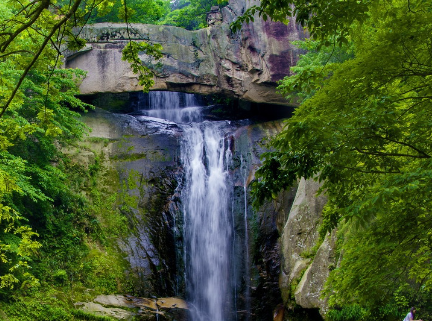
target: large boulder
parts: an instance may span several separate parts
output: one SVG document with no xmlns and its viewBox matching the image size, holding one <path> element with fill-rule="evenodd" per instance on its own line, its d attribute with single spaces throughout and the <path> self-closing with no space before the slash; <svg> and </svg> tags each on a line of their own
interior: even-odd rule
<svg viewBox="0 0 432 321">
<path fill-rule="evenodd" d="M 329 234 L 322 240 L 319 235 L 319 228 L 322 221 L 322 211 L 326 201 L 325 195 L 317 193 L 321 187 L 320 183 L 311 179 L 309 180 L 301 179 L 298 187 L 296 196 L 285 225 L 281 239 L 282 265 L 280 280 L 280 284 L 283 300 L 286 306 L 292 308 L 299 306 L 305 309 L 319 309 L 322 316 L 326 313 L 327 301 L 320 296 L 332 267 L 336 264 L 334 251 L 336 239 L 335 233 Z"/>
<path fill-rule="evenodd" d="M 296 303 L 304 308 L 310 309 L 319 308 L 321 313 L 325 315 L 327 308 L 327 299 L 321 297 L 322 291 L 324 287 L 324 284 L 329 275 L 330 270 L 335 262 L 335 244 L 336 238 L 334 232 L 325 237 L 324 241 L 320 246 L 313 260 L 305 272 L 296 289 L 294 294 Z"/>
<path fill-rule="evenodd" d="M 80 36 L 88 41 L 87 45 L 82 51 L 66 54 L 66 68 L 79 68 L 87 71 L 87 75 L 80 87 L 81 94 L 110 93 L 137 91 L 142 89 L 138 82 L 137 77 L 131 70 L 129 64 L 121 59 L 123 49 L 129 39 L 162 44 L 164 57 L 158 63 L 144 53 L 140 55 L 142 62 L 153 68 L 156 74 L 155 83 L 151 90 L 160 90 L 181 91 L 205 94 L 219 93 L 253 102 L 264 103 L 289 104 L 284 98 L 276 92 L 277 81 L 290 74 L 290 68 L 297 62 L 299 50 L 290 42 L 304 37 L 303 30 L 292 20 L 288 25 L 263 20 L 257 17 L 254 23 L 244 25 L 241 31 L 234 33 L 230 30 L 229 24 L 255 2 L 242 0 L 231 0 L 229 4 L 220 10 L 213 8 L 209 15 L 209 27 L 201 30 L 191 31 L 171 26 L 160 26 L 141 24 L 134 24 L 127 26 L 123 24 L 103 23 L 86 26 L 80 32 Z"/>
</svg>

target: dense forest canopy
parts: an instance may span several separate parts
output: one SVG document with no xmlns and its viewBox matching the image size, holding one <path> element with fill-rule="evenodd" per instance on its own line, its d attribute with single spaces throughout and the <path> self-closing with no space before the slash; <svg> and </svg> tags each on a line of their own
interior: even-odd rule
<svg viewBox="0 0 432 321">
<path fill-rule="evenodd" d="M 431 196 L 432 166 L 432 2 L 423 0 L 329 1 L 273 1 L 263 0 L 259 6 L 253 7 L 233 27 L 239 27 L 241 22 L 253 20 L 252 13 L 282 21 L 292 14 L 310 32 L 311 38 L 296 45 L 308 50 L 293 70 L 296 74 L 281 81 L 279 89 L 284 95 L 300 104 L 282 132 L 270 143 L 274 151 L 264 154 L 264 164 L 259 170 L 254 185 L 255 205 L 260 204 L 301 177 L 312 178 L 322 181 L 322 192 L 328 196 L 322 227 L 322 237 L 331 232 L 337 233 L 339 260 L 330 275 L 324 294 L 333 308 L 327 316 L 333 320 L 398 320 L 409 305 L 418 305 L 421 316 L 425 318 L 431 315 L 432 265 L 432 200 Z"/>
</svg>

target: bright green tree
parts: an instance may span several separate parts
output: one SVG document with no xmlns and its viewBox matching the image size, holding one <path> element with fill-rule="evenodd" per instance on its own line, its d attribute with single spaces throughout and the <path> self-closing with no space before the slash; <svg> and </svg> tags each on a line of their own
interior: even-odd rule
<svg viewBox="0 0 432 321">
<path fill-rule="evenodd" d="M 85 74 L 78 70 L 62 70 L 61 52 L 65 49 L 77 50 L 85 44 L 84 40 L 79 38 L 72 28 L 85 24 L 95 7 L 101 15 L 106 12 L 115 5 L 116 1 L 106 0 L 75 0 L 71 1 L 43 0 L 5 0 L 0 3 L 0 223 L 0 296 L 6 288 L 33 286 L 39 283 L 31 271 L 32 266 L 45 235 L 39 235 L 37 231 L 46 231 L 51 234 L 53 224 L 57 226 L 57 237 L 65 237 L 68 232 L 65 226 L 61 229 L 53 217 L 63 215 L 71 220 L 71 214 L 80 208 L 74 204 L 82 204 L 67 184 L 67 174 L 64 169 L 60 148 L 80 138 L 85 132 L 85 126 L 78 120 L 79 116 L 77 112 L 88 107 L 75 97 L 78 92 L 78 83 Z M 124 52 L 124 59 L 130 62 L 133 69 L 138 74 L 140 82 L 147 90 L 152 84 L 152 71 L 142 65 L 138 57 L 138 52 L 145 52 L 160 58 L 160 46 L 153 46 L 143 42 L 138 43 L 130 41 Z M 76 234 L 73 239 L 80 240 Z M 78 243 L 74 248 L 79 249 Z"/>
<path fill-rule="evenodd" d="M 384 319 L 387 314 L 397 318 L 400 308 L 406 309 L 409 304 L 420 305 L 423 317 L 430 312 L 430 296 L 432 288 L 432 221 L 431 217 L 432 145 L 432 6 L 430 1 L 383 0 L 379 1 L 299 1 L 288 2 L 263 1 L 249 12 L 281 20 L 293 12 L 319 44 L 305 44 L 317 50 L 302 57 L 293 77 L 283 80 L 279 89 L 288 97 L 299 91 L 301 103 L 283 131 L 271 143 L 273 151 L 265 154 L 264 164 L 257 173 L 254 190 L 257 205 L 293 183 L 298 177 L 314 178 L 321 181 L 328 200 L 323 215 L 322 235 L 338 227 L 340 261 L 330 275 L 324 295 L 330 296 L 330 304 L 336 307 L 360 304 L 369 311 L 374 311 L 374 315 L 362 314 L 364 318 Z M 246 15 L 237 25 L 254 17 Z M 335 60 L 341 49 L 343 59 Z"/>
<path fill-rule="evenodd" d="M 159 24 L 172 25 L 184 28 L 190 30 L 195 30 L 207 27 L 207 14 L 211 9 L 212 6 L 225 6 L 227 3 L 227 1 L 222 0 L 213 0 L 209 1 L 203 0 L 191 0 L 186 3 L 180 3 L 179 8 L 171 11 Z"/>
<path fill-rule="evenodd" d="M 110 9 L 109 12 L 104 11 L 103 7 L 99 11 L 97 6 L 92 12 L 88 21 L 88 23 L 110 22 L 124 22 L 127 15 L 129 23 L 139 23 L 156 24 L 164 18 L 170 11 L 170 0 L 123 0 L 121 1 L 116 1 Z"/>
</svg>

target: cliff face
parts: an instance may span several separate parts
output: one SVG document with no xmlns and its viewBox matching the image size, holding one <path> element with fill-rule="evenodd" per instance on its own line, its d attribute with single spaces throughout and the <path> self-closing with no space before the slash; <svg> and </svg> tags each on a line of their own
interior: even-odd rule
<svg viewBox="0 0 432 321">
<path fill-rule="evenodd" d="M 178 200 L 174 192 L 180 180 L 178 155 L 180 130 L 176 124 L 162 120 L 139 120 L 135 117 L 123 114 L 113 114 L 100 109 L 96 110 L 83 115 L 82 119 L 92 130 L 87 140 L 83 144 L 90 147 L 94 154 L 82 155 L 81 163 L 87 158 L 99 157 L 102 162 L 102 168 L 111 169 L 115 174 L 107 177 L 108 171 L 104 175 L 109 185 L 119 181 L 116 198 L 121 211 L 127 219 L 129 234 L 118 240 L 120 249 L 130 264 L 129 274 L 137 295 L 148 295 L 169 296 L 178 295 L 176 288 L 180 286 L 175 278 L 181 268 L 181 245 L 175 240 L 180 236 L 175 233 L 176 223 L 180 220 L 170 208 L 178 206 Z"/>
<path fill-rule="evenodd" d="M 279 311 L 291 320 L 320 320 L 319 312 L 324 315 L 327 301 L 319 297 L 331 268 L 336 265 L 334 250 L 335 236 L 330 234 L 321 243 L 318 231 L 321 220 L 321 213 L 326 200 L 324 196 L 315 196 L 320 185 L 312 180 L 300 180 L 297 186 L 280 193 L 276 199 L 266 202 L 256 213 L 248 206 L 247 214 L 248 222 L 246 226 L 244 221 L 245 199 L 250 206 L 248 185 L 254 177 L 255 170 L 260 163 L 259 158 L 263 150 L 258 143 L 263 137 L 273 136 L 282 129 L 282 122 L 277 121 L 253 125 L 241 126 L 231 135 L 233 160 L 229 170 L 233 175 L 233 190 L 234 230 L 237 236 L 233 245 L 236 250 L 236 288 L 242 293 L 248 291 L 255 320 L 270 320 L 271 310 L 279 305 Z M 182 181 L 182 171 L 179 159 L 179 142 L 183 131 L 174 123 L 163 121 L 139 119 L 129 115 L 114 114 L 97 109 L 82 118 L 92 129 L 89 142 L 95 150 L 99 150 L 107 168 L 113 168 L 117 171 L 121 185 L 118 196 L 124 203 L 123 207 L 131 233 L 118 242 L 129 261 L 137 293 L 144 296 L 183 296 L 184 281 L 180 276 L 184 267 L 182 251 L 182 218 L 176 214 L 181 206 L 177 190 Z M 250 235 L 248 245 L 250 253 L 249 266 L 245 268 L 243 249 L 246 234 Z M 238 307 L 244 306 L 243 296 L 239 296 Z M 100 144 L 103 140 L 105 148 L 95 148 L 96 144 Z M 245 274 L 251 282 L 246 282 Z"/>
<path fill-rule="evenodd" d="M 208 16 L 209 28 L 193 31 L 189 31 L 176 27 L 133 24 L 130 29 L 130 35 L 133 40 L 140 40 L 162 44 L 164 57 L 157 63 L 144 54 L 140 56 L 144 63 L 153 66 L 156 72 L 155 83 L 151 90 L 164 90 L 189 92 L 205 94 L 218 93 L 254 102 L 265 103 L 287 104 L 286 100 L 276 92 L 277 81 L 290 73 L 289 68 L 296 63 L 299 51 L 289 42 L 303 38 L 303 31 L 292 21 L 287 25 L 256 19 L 254 23 L 245 25 L 242 30 L 236 33 L 231 32 L 229 24 L 248 7 L 254 4 L 254 1 L 231 0 L 228 6 L 221 9 L 215 8 Z M 85 69 L 88 73 L 80 88 L 82 94 L 90 94 L 106 92 L 124 92 L 141 90 L 136 77 L 130 69 L 128 63 L 121 60 L 121 50 L 127 44 L 128 34 L 126 26 L 122 24 L 101 23 L 85 27 L 79 35 L 88 41 L 86 48 L 76 53 L 66 55 L 66 67 Z"/>
<path fill-rule="evenodd" d="M 276 91 L 277 81 L 289 74 L 289 68 L 296 63 L 299 52 L 290 42 L 302 38 L 304 34 L 293 21 L 286 25 L 256 19 L 253 24 L 245 25 L 241 32 L 232 34 L 228 24 L 255 2 L 238 0 L 231 0 L 229 5 L 221 10 L 215 8 L 209 15 L 209 27 L 198 31 L 188 31 L 177 27 L 134 24 L 130 30 L 132 39 L 161 43 L 164 55 L 159 64 L 143 54 L 141 60 L 148 65 L 154 65 L 156 73 L 154 90 L 184 91 L 203 94 L 218 93 L 258 103 L 289 104 Z M 253 227 L 249 226 L 251 238 L 251 282 L 238 285 L 251 288 L 250 294 L 254 311 L 263 321 L 268 313 L 269 306 L 274 307 L 283 301 L 285 308 L 277 309 L 278 321 L 289 314 L 290 320 L 319 320 L 318 310 L 325 314 L 326 301 L 319 296 L 330 270 L 335 264 L 334 249 L 335 237 L 329 234 L 323 242 L 319 241 L 318 233 L 325 197 L 315 197 L 319 186 L 316 182 L 302 180 L 297 187 L 280 194 L 276 199 L 264 205 L 256 214 Z M 162 228 L 158 231 L 146 228 L 135 230 L 122 244 L 135 273 L 140 277 L 142 291 L 168 295 L 182 295 L 173 289 L 185 286 L 174 277 L 182 267 L 181 256 L 171 254 L 167 249 L 175 249 L 180 236 L 170 233 L 177 218 L 170 216 L 168 209 L 179 206 L 175 191 L 179 183 L 178 138 L 181 133 L 177 127 L 163 123 L 156 126 L 150 123 L 140 124 L 131 116 L 117 116 L 102 113 L 87 118 L 87 122 L 94 130 L 92 136 L 110 139 L 113 148 L 111 154 L 123 180 L 135 175 L 141 179 L 130 193 L 139 196 L 138 211 L 130 214 L 130 220 L 143 221 Z M 126 26 L 119 24 L 98 24 L 84 28 L 81 36 L 89 41 L 86 49 L 67 56 L 66 67 L 88 70 L 87 76 L 79 88 L 84 95 L 98 93 L 125 93 L 142 90 L 127 63 L 121 60 L 121 51 L 127 43 L 128 36 Z M 237 132 L 236 149 L 256 145 L 257 139 L 239 133 L 255 131 L 246 127 Z M 253 179 L 255 170 L 259 163 L 258 150 L 249 168 L 247 184 Z M 244 194 L 243 178 L 238 178 L 235 190 L 243 200 Z M 237 223 L 239 232 L 245 233 L 241 224 L 241 217 Z M 290 308 L 295 308 L 296 316 L 290 314 Z M 279 125 L 270 136 L 281 130 Z M 154 243 L 163 244 L 159 249 Z M 269 134 L 269 129 L 261 129 Z M 245 205 L 240 201 L 239 208 Z"/>
</svg>

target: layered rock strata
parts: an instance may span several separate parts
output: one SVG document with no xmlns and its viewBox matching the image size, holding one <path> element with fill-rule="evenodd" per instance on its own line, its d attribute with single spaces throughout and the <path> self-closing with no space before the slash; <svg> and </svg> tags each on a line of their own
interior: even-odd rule
<svg viewBox="0 0 432 321">
<path fill-rule="evenodd" d="M 81 37 L 87 40 L 87 46 L 80 51 L 66 54 L 66 68 L 79 68 L 87 71 L 87 75 L 80 87 L 81 94 L 110 93 L 137 91 L 142 89 L 138 82 L 137 77 L 131 70 L 128 63 L 121 59 L 121 51 L 130 39 L 162 44 L 163 59 L 156 61 L 143 53 L 139 55 L 143 63 L 155 70 L 155 83 L 151 90 L 162 90 L 179 91 L 204 94 L 216 93 L 260 103 L 273 103 L 286 105 L 289 103 L 276 91 L 277 81 L 290 74 L 290 67 L 295 65 L 300 51 L 291 42 L 305 37 L 303 31 L 292 19 L 288 25 L 267 21 L 257 18 L 254 23 L 244 25 L 241 31 L 234 33 L 230 30 L 229 24 L 256 2 L 240 0 L 231 0 L 228 6 L 221 9 L 213 8 L 209 15 L 209 27 L 201 30 L 191 31 L 176 27 L 135 24 L 127 26 L 123 24 L 103 23 L 87 26 L 79 32 Z"/>
</svg>

